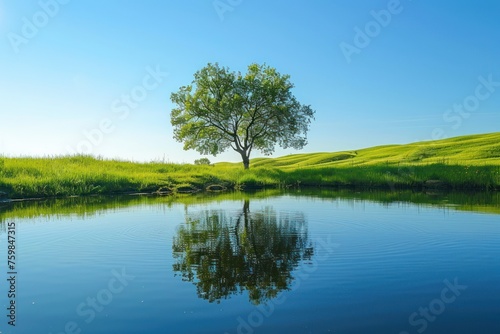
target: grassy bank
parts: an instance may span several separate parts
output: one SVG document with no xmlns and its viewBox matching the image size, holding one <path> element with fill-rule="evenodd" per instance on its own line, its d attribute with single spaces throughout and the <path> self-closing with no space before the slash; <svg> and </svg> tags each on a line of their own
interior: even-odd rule
<svg viewBox="0 0 500 334">
<path fill-rule="evenodd" d="M 325 186 L 392 189 L 411 188 L 421 189 L 432 188 L 500 190 L 500 133 L 488 134 L 453 138 L 439 141 L 377 147 L 348 152 L 300 154 L 271 159 L 258 158 L 251 161 L 251 170 L 243 170 L 241 164 L 221 163 L 211 166 L 198 166 L 187 164 L 141 163 L 98 159 L 87 156 L 79 156 L 48 158 L 0 158 L 0 191 L 6 192 L 10 198 L 46 197 L 134 192 L 188 192 L 199 189 L 203 190 L 212 185 L 221 185 L 229 189 L 245 189 L 259 187 Z"/>
</svg>

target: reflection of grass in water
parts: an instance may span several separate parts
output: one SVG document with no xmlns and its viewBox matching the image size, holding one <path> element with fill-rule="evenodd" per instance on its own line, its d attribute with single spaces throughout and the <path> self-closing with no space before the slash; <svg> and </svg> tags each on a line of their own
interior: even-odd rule
<svg viewBox="0 0 500 334">
<path fill-rule="evenodd" d="M 458 210 L 500 214 L 500 193 L 496 192 L 418 192 L 406 190 L 396 191 L 363 191 L 359 192 L 350 190 L 340 190 L 338 191 L 305 189 L 300 192 L 301 195 L 314 197 L 323 199 L 327 201 L 332 198 L 338 198 L 348 200 L 366 200 L 374 202 L 387 204 L 398 203 L 405 203 L 430 206 L 440 208 L 448 208 Z"/>
<path fill-rule="evenodd" d="M 400 188 L 447 187 L 453 189 L 500 189 L 500 133 L 466 136 L 431 142 L 376 147 L 350 152 L 299 154 L 267 159 L 257 158 L 252 160 L 250 170 L 243 170 L 241 164 L 221 163 L 211 166 L 183 164 L 147 163 L 137 163 L 97 159 L 86 156 L 80 156 L 38 159 L 32 158 L 0 158 L 0 191 L 6 191 L 13 198 L 66 196 L 73 195 L 108 194 L 128 192 L 148 192 L 194 188 L 205 189 L 208 185 L 219 184 L 236 189 L 246 189 L 254 187 L 329 186 L 368 188 Z"/>
<path fill-rule="evenodd" d="M 208 203 L 217 204 L 223 201 L 240 201 L 248 199 L 258 199 L 271 198 L 283 195 L 295 197 L 309 197 L 324 201 L 345 200 L 365 200 L 383 204 L 404 203 L 433 206 L 439 208 L 447 208 L 454 210 L 475 211 L 479 212 L 500 214 L 500 192 L 483 192 L 467 193 L 463 192 L 431 193 L 415 192 L 407 190 L 403 191 L 368 191 L 358 192 L 350 190 L 306 189 L 298 190 L 284 190 L 274 189 L 250 193 L 244 192 L 230 192 L 214 194 L 201 194 L 154 197 L 136 196 L 109 196 L 81 197 L 12 203 L 0 207 L 0 221 L 17 218 L 33 218 L 42 216 L 65 217 L 72 215 L 86 217 L 123 208 L 146 205 L 151 206 L 169 207 L 174 204 L 179 203 L 187 206 Z"/>
</svg>

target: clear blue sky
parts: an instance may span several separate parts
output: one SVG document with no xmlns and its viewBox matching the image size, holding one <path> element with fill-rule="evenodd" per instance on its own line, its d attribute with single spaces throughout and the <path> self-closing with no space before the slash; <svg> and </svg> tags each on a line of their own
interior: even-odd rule
<svg viewBox="0 0 500 334">
<path fill-rule="evenodd" d="M 308 146 L 300 152 L 334 151 L 356 149 L 370 146 L 499 131 L 500 121 L 500 2 L 496 0 L 465 1 L 397 0 L 316 0 L 271 1 L 267 0 L 147 0 L 143 1 L 93 0 L 0 0 L 0 153 L 8 156 L 31 155 L 38 156 L 68 154 L 79 149 L 106 157 L 146 161 L 163 158 L 173 162 L 191 162 L 199 156 L 195 151 L 182 151 L 182 144 L 173 141 L 169 115 L 172 108 L 170 93 L 191 82 L 195 71 L 212 61 L 242 72 L 251 62 L 266 63 L 291 76 L 296 98 L 316 109 L 316 118 L 310 129 Z M 229 151 L 211 161 L 240 161 L 238 153 Z M 277 149 L 275 156 L 297 152 Z M 86 139 L 85 130 L 93 139 L 93 144 Z M 123 95 L 136 96 L 126 102 Z M 159 70 L 155 80 L 150 73 Z M 100 126 L 106 133 L 96 134 Z"/>
</svg>

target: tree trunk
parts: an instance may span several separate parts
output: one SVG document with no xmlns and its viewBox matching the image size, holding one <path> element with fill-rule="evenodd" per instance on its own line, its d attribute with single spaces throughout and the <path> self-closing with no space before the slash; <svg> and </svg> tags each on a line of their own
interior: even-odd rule
<svg viewBox="0 0 500 334">
<path fill-rule="evenodd" d="M 244 167 L 244 169 L 249 169 L 250 162 L 249 159 L 248 155 L 244 152 L 245 153 L 241 153 L 242 158 Z"/>
</svg>

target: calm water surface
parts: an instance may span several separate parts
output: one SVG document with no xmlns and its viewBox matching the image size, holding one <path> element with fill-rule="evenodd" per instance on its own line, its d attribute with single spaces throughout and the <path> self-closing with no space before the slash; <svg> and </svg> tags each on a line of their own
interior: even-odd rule
<svg viewBox="0 0 500 334">
<path fill-rule="evenodd" d="M 2 276 L 7 278 L 8 224 L 14 222 L 16 227 L 16 327 L 8 326 L 8 282 L 4 279 L 0 285 L 1 333 L 92 333 L 388 333 L 500 333 L 500 207 L 497 194 L 463 194 L 433 195 L 402 193 L 385 194 L 312 191 L 290 193 L 226 194 L 208 197 L 107 199 L 97 198 L 19 204 L 0 207 L 0 249 Z"/>
</svg>

